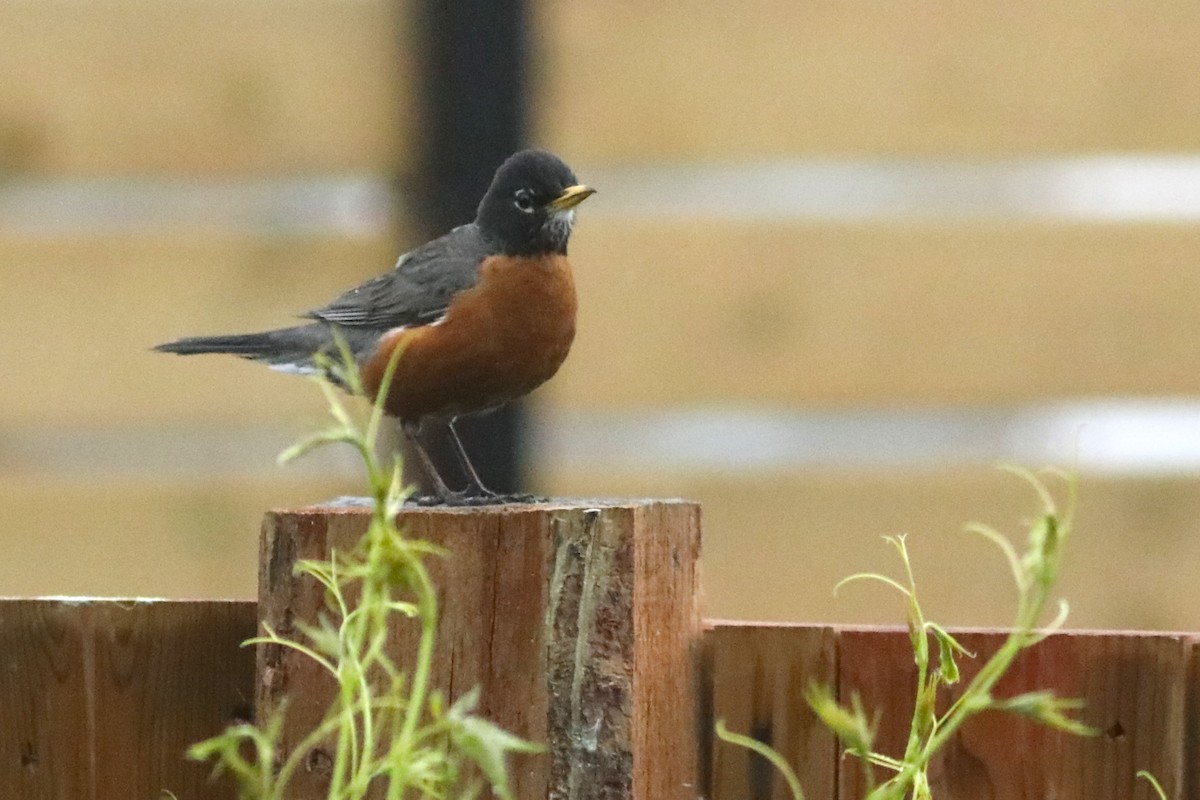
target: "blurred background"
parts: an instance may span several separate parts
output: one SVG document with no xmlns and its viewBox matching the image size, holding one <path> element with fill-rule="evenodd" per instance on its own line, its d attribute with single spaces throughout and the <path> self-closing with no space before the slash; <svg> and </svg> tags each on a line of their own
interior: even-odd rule
<svg viewBox="0 0 1200 800">
<path fill-rule="evenodd" d="M 0 595 L 255 596 L 257 531 L 262 511 L 357 491 L 353 460 L 335 452 L 280 469 L 275 453 L 324 421 L 321 399 L 311 384 L 226 357 L 180 361 L 147 350 L 176 336 L 269 328 L 390 267 L 399 252 L 468 219 L 494 167 L 523 142 L 552 148 L 600 193 L 581 208 L 572 247 L 581 305 L 577 345 L 560 375 L 521 410 L 477 424 L 474 442 L 494 479 L 564 496 L 686 496 L 704 503 L 706 613 L 718 617 L 897 623 L 904 611 L 884 589 L 831 589 L 845 573 L 895 567 L 881 534 L 908 533 L 930 613 L 951 624 L 1005 624 L 1014 597 L 1001 556 L 961 526 L 978 519 L 1022 538 L 1037 498 L 995 462 L 1079 468 L 1081 505 L 1063 582 L 1076 626 L 1200 630 L 1200 4 L 996 0 L 921 3 L 754 0 L 722 8 L 703 2 L 540 0 L 511 4 L 357 0 L 0 0 Z"/>
</svg>

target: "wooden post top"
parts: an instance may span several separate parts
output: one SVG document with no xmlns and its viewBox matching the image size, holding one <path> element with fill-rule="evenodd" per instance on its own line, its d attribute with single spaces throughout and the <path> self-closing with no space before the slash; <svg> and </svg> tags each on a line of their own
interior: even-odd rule
<svg viewBox="0 0 1200 800">
<path fill-rule="evenodd" d="M 410 514 L 487 516 L 516 514 L 533 512 L 578 511 L 592 509 L 641 509 L 658 506 L 693 506 L 699 509 L 699 503 L 683 498 L 549 498 L 537 502 L 511 503 L 471 506 L 422 505 L 415 503 L 407 503 L 402 512 L 405 516 Z M 273 509 L 268 513 L 276 515 L 308 515 L 312 514 L 367 513 L 371 506 L 371 499 L 367 497 L 343 496 L 293 509 L 285 508 Z"/>
<path fill-rule="evenodd" d="M 512 777 L 515 797 L 561 800 L 692 800 L 696 795 L 696 663 L 700 631 L 698 602 L 700 505 L 681 499 L 558 498 L 540 503 L 461 507 L 407 505 L 398 516 L 405 535 L 432 543 L 446 555 L 426 562 L 441 597 L 433 682 L 451 701 L 476 686 L 481 691 L 480 712 L 503 728 L 546 746 L 545 754 L 516 759 Z M 271 511 L 264 524 L 260 568 L 260 616 L 276 631 L 301 619 L 312 625 L 326 607 L 323 587 L 292 569 L 298 559 L 325 559 L 333 549 L 353 546 L 368 526 L 370 505 L 362 498 L 342 498 L 302 509 Z M 259 717 L 289 699 L 284 739 L 294 741 L 320 723 L 333 689 L 324 671 L 282 648 L 259 648 Z M 412 626 L 401 626 L 387 645 L 396 663 L 406 663 L 416 647 Z M 296 800 L 326 797 L 323 774 L 297 775 Z"/>
</svg>

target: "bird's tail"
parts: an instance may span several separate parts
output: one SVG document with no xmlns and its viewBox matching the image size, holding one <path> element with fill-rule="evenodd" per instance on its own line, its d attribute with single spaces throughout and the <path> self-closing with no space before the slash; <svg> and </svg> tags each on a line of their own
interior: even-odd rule
<svg viewBox="0 0 1200 800">
<path fill-rule="evenodd" d="M 319 351 L 329 351 L 333 344 L 333 336 L 324 324 L 311 324 L 257 333 L 216 336 L 191 337 L 155 346 L 155 351 L 185 355 L 208 354 L 213 353 L 228 354 L 263 363 L 279 371 L 309 374 L 317 372 L 315 356 Z"/>
</svg>

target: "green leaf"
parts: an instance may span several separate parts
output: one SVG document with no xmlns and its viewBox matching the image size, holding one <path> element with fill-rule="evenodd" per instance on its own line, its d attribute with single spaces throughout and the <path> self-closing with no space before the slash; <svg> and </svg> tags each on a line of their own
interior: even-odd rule
<svg viewBox="0 0 1200 800">
<path fill-rule="evenodd" d="M 720 718 L 715 725 L 715 734 L 723 741 L 750 750 L 765 759 L 775 767 L 785 779 L 794 800 L 804 800 L 804 796 L 800 782 L 794 771 L 780 753 L 766 744 L 747 736 L 729 731 L 724 720 Z"/>
<path fill-rule="evenodd" d="M 342 427 L 335 427 L 308 437 L 289 447 L 279 454 L 277 461 L 280 465 L 284 465 L 305 455 L 317 448 L 334 443 L 354 443 L 353 433 Z"/>
<path fill-rule="evenodd" d="M 1145 770 L 1141 770 L 1136 773 L 1136 777 L 1142 778 L 1149 782 L 1160 800 L 1168 800 L 1166 792 L 1153 774 Z"/>
<path fill-rule="evenodd" d="M 865 757 L 870 752 L 874 737 L 874 725 L 867 721 L 858 693 L 852 695 L 850 708 L 848 709 L 838 703 L 829 687 L 814 681 L 809 683 L 805 691 L 805 700 L 822 722 L 846 745 L 847 749 Z"/>
<path fill-rule="evenodd" d="M 1021 560 L 1010 540 L 994 528 L 980 523 L 970 523 L 965 526 L 966 531 L 986 538 L 1000 549 L 1008 563 L 1019 593 L 1023 593 L 1027 587 L 1024 570 L 1022 569 Z"/>
<path fill-rule="evenodd" d="M 927 622 L 926 627 L 934 636 L 938 643 L 939 649 L 939 670 L 943 681 L 949 685 L 956 684 L 961 677 L 955 657 L 955 653 L 974 659 L 974 654 L 965 649 L 962 645 L 939 624 L 932 622 Z"/>
<path fill-rule="evenodd" d="M 1084 707 L 1085 703 L 1079 699 L 1057 697 L 1051 690 L 1039 690 L 1026 693 L 1002 700 L 994 700 L 991 704 L 991 708 L 1018 714 L 1037 721 L 1050 727 L 1080 736 L 1093 736 L 1098 734 L 1097 730 L 1079 720 L 1066 716 L 1065 712 L 1074 711 Z"/>
<path fill-rule="evenodd" d="M 856 581 L 871 580 L 881 582 L 895 589 L 907 597 L 911 597 L 911 591 L 893 579 L 883 575 L 875 573 L 857 573 L 844 578 L 835 585 L 834 590 L 835 595 L 843 586 Z"/>
<path fill-rule="evenodd" d="M 463 713 L 460 707 L 461 699 L 447 712 L 447 720 L 452 721 L 450 732 L 451 738 L 457 748 L 480 768 L 496 795 L 506 800 L 513 800 L 509 782 L 507 759 L 509 752 L 538 753 L 543 751 L 542 747 L 511 734 L 486 719 Z M 473 708 L 478 699 L 476 690 L 472 690 L 469 707 Z"/>
</svg>

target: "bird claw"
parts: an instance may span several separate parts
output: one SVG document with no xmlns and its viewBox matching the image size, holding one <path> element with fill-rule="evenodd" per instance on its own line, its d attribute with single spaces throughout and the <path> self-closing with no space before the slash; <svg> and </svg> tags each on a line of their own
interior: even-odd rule
<svg viewBox="0 0 1200 800">
<path fill-rule="evenodd" d="M 414 495 L 408 499 L 407 504 L 424 507 L 444 506 L 449 507 L 477 507 L 512 504 L 530 504 L 542 502 L 546 502 L 546 498 L 527 493 L 509 494 L 501 494 L 491 493 L 484 495 L 453 492 L 446 496 L 432 495 Z"/>
</svg>

